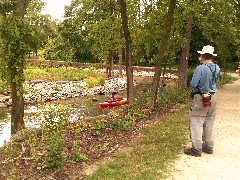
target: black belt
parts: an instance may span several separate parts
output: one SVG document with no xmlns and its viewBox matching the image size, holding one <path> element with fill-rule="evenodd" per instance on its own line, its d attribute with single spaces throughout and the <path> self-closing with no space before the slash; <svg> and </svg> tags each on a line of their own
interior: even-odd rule
<svg viewBox="0 0 240 180">
<path fill-rule="evenodd" d="M 195 94 L 200 94 L 201 95 L 205 93 L 195 92 L 192 94 L 197 95 Z M 210 92 L 211 95 L 213 95 L 217 92 Z"/>
</svg>

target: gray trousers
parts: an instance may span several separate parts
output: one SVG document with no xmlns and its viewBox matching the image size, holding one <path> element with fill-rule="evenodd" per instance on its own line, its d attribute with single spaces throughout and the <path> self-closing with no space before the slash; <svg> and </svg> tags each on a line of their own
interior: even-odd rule
<svg viewBox="0 0 240 180">
<path fill-rule="evenodd" d="M 194 97 L 192 106 L 189 112 L 190 122 L 190 137 L 192 144 L 192 148 L 196 149 L 196 150 L 201 152 L 202 148 L 209 149 L 209 150 L 213 149 L 214 144 L 214 140 L 213 129 L 216 113 L 217 100 L 216 95 L 216 94 L 211 95 L 211 107 L 207 108 L 203 106 L 202 96 L 199 94 L 195 94 Z"/>
</svg>

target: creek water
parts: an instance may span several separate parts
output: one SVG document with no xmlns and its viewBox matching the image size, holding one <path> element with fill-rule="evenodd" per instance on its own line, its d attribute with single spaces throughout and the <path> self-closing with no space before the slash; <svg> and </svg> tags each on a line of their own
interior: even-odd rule
<svg viewBox="0 0 240 180">
<path fill-rule="evenodd" d="M 112 94 L 106 94 L 104 95 L 98 95 L 82 97 L 69 99 L 70 100 L 63 100 L 47 102 L 44 104 L 58 104 L 67 105 L 69 106 L 71 110 L 69 116 L 70 117 L 72 121 L 91 117 L 95 117 L 101 115 L 106 114 L 112 109 L 110 108 L 99 108 L 98 105 L 101 102 L 108 100 L 111 95 Z M 0 108 L 0 147 L 3 146 L 4 142 L 10 141 L 11 127 L 10 121 L 11 117 L 11 108 Z M 39 124 L 35 122 L 33 118 L 33 114 L 37 109 L 39 104 L 33 104 L 31 105 L 25 105 L 24 110 L 24 118 L 25 126 L 28 127 L 39 127 Z M 142 82 L 134 87 L 134 92 L 136 96 L 142 96 L 148 89 L 149 91 L 149 81 L 145 81 L 147 82 Z M 118 96 L 125 97 L 126 97 L 126 91 L 120 91 L 119 93 L 118 91 Z"/>
</svg>

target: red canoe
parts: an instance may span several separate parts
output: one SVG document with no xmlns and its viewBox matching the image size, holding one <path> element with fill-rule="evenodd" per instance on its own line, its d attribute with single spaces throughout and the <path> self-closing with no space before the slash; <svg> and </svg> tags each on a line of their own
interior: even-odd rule
<svg viewBox="0 0 240 180">
<path fill-rule="evenodd" d="M 123 100 L 114 102 L 107 102 L 99 103 L 99 107 L 107 107 L 118 106 L 126 103 L 127 102 L 127 98 L 123 98 Z"/>
</svg>

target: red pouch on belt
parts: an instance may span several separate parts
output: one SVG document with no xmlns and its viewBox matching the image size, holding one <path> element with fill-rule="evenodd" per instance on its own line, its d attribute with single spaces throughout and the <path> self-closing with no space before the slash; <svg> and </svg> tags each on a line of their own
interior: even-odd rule
<svg viewBox="0 0 240 180">
<path fill-rule="evenodd" d="M 202 98 L 204 107 L 208 108 L 209 107 L 211 106 L 211 94 L 209 93 L 204 93 L 203 95 L 202 93 Z"/>
</svg>

